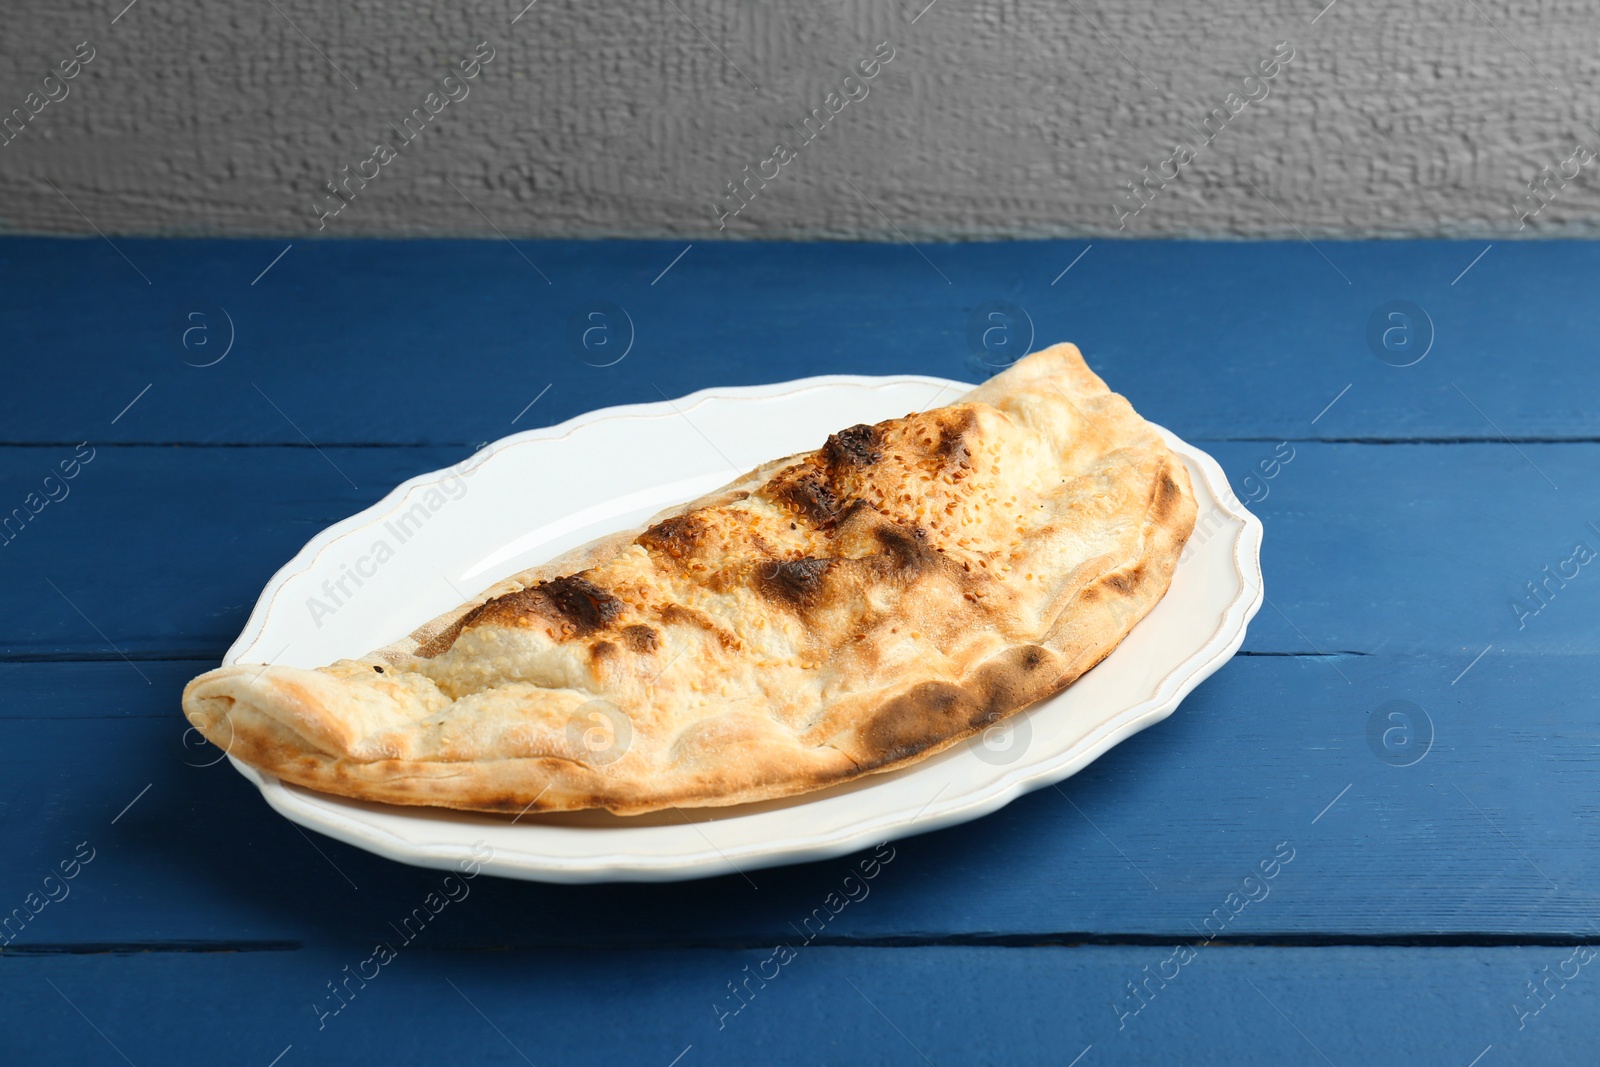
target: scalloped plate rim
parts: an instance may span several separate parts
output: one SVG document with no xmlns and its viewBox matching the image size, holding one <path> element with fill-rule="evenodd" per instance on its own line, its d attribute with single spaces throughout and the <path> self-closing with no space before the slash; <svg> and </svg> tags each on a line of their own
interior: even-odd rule
<svg viewBox="0 0 1600 1067">
<path fill-rule="evenodd" d="M 1261 522 L 1233 495 L 1225 474 L 1213 457 L 1156 425 L 1168 445 L 1199 469 L 1220 513 L 1241 523 L 1230 553 L 1240 584 L 1239 592 L 1219 611 L 1215 628 L 1179 663 L 1154 683 L 1152 696 L 1117 710 L 1072 747 L 1050 759 L 1023 765 L 985 788 L 937 805 L 938 795 L 910 818 L 899 808 L 832 831 L 780 842 L 760 842 L 668 856 L 648 856 L 636 850 L 573 858 L 550 855 L 479 858 L 483 871 L 505 877 L 561 883 L 682 880 L 837 857 L 879 843 L 956 825 L 992 813 L 1026 793 L 1065 780 L 1132 735 L 1170 716 L 1188 694 L 1234 655 L 1265 596 L 1259 556 L 1263 533 Z M 877 389 L 918 383 L 947 390 L 970 390 L 973 384 L 931 376 L 908 374 L 879 376 L 824 375 L 761 385 L 708 387 L 676 399 L 595 409 L 549 427 L 533 428 L 495 440 L 463 462 L 484 465 L 511 447 L 538 441 L 558 441 L 609 422 L 684 415 L 712 400 L 756 401 L 844 387 Z M 346 799 L 289 786 L 229 755 L 229 762 L 260 789 L 269 806 L 292 822 L 397 862 L 446 869 L 468 857 L 469 849 L 456 843 L 421 843 L 361 820 L 351 812 L 328 807 Z M 374 504 L 322 530 L 271 576 L 239 636 L 223 656 L 223 665 L 234 663 L 259 641 L 278 596 L 291 579 L 313 568 L 331 546 L 392 516 L 413 490 L 437 484 L 454 468 L 444 468 L 406 479 Z M 404 807 L 383 805 L 384 809 L 404 818 Z"/>
</svg>

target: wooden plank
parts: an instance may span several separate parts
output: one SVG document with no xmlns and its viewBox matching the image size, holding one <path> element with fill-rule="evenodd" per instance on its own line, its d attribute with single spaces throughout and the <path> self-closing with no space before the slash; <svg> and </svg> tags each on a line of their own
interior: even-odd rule
<svg viewBox="0 0 1600 1067">
<path fill-rule="evenodd" d="M 469 453 L 460 449 L 314 449 L 100 448 L 69 483 L 65 498 L 44 505 L 0 550 L 0 613 L 15 609 L 19 614 L 7 621 L 0 617 L 0 656 L 48 657 L 77 654 L 217 658 L 236 637 L 266 582 L 302 545 L 326 527 L 372 503 L 409 477 L 461 461 Z M 52 463 L 72 456 L 72 450 L 0 449 L 0 499 L 22 506 L 28 493 L 39 492 Z"/>
<path fill-rule="evenodd" d="M 365 941 L 286 952 L 0 957 L 0 1017 L 12 1063 L 213 1062 L 275 1063 L 368 1062 L 429 1065 L 447 1062 L 692 1065 L 757 1063 L 1016 1064 L 1078 1065 L 1177 1062 L 1196 1065 L 1422 1063 L 1590 1063 L 1600 1032 L 1600 982 L 1593 947 L 1409 948 L 1206 948 L 1174 958 L 1175 946 L 967 947 L 876 949 L 794 946 L 744 951 L 457 953 L 402 946 L 381 966 Z M 1548 982 L 1537 1001 L 1528 986 Z M 1139 1001 L 1128 989 L 1145 982 Z"/>
<path fill-rule="evenodd" d="M 168 718 L 174 713 L 176 696 L 192 677 L 215 665 L 207 660 L 124 660 L 114 655 L 100 661 L 0 662 L 0 692 L 5 695 L 0 707 L 0 720 L 93 720 L 123 718 Z"/>
<path fill-rule="evenodd" d="M 1255 652 L 1426 652 L 1459 658 L 1458 671 L 1486 646 L 1512 651 L 1594 652 L 1600 649 L 1600 581 L 1571 559 L 1576 541 L 1600 551 L 1600 447 L 1595 444 L 1395 446 L 1302 443 L 1231 442 L 1212 449 L 1267 526 L 1263 560 L 1270 601 L 1252 625 L 1245 648 Z M 461 449 L 101 448 L 71 483 L 67 498 L 46 505 L 0 553 L 0 657 L 83 656 L 217 658 L 236 636 L 267 579 L 315 533 L 377 499 L 401 480 L 464 459 Z M 49 449 L 0 449 L 0 500 L 20 502 L 39 486 Z"/>
<path fill-rule="evenodd" d="M 1011 348 L 1071 339 L 1144 413 L 1189 438 L 1471 438 L 1600 436 L 1600 379 L 1580 369 L 1595 328 L 1588 282 L 1600 266 L 1600 249 L 1588 242 L 1502 242 L 1477 261 L 1483 243 L 1442 241 L 1322 242 L 1101 242 L 1049 241 L 927 246 L 923 257 L 902 244 L 699 242 L 663 275 L 685 245 L 667 242 L 348 241 L 301 241 L 261 278 L 285 241 L 129 240 L 123 246 L 153 281 L 146 286 L 102 241 L 11 237 L 0 240 L 0 262 L 9 277 L 0 304 L 18 359 L 0 401 L 5 442 L 473 443 L 610 404 L 654 400 L 708 386 L 775 381 L 815 374 L 920 372 L 976 380 L 1005 358 L 980 343 L 999 309 Z M 1379 359 L 1367 333 L 1393 301 L 1411 301 L 1418 332 L 1428 323 L 1435 341 L 1422 362 L 1401 369 Z M 585 349 L 574 340 L 609 308 L 609 347 Z M 549 385 L 549 393 L 514 427 L 513 418 Z M 60 379 L 61 366 L 75 368 L 70 389 Z"/>
<path fill-rule="evenodd" d="M 901 842 L 867 897 L 827 924 L 830 940 L 1188 938 L 1211 920 L 1226 938 L 1279 939 L 1571 934 L 1598 914 L 1592 861 L 1600 842 L 1594 799 L 1600 792 L 1600 702 L 1588 657 L 1494 654 L 1459 679 L 1457 663 L 1424 656 L 1238 658 L 1192 694 L 1172 718 L 1127 741 L 1060 788 L 1046 788 L 972 824 Z M 336 930 L 370 930 L 426 892 L 436 873 L 398 865 L 297 829 L 274 813 L 213 749 L 187 746 L 176 693 L 192 664 L 142 664 L 154 685 L 118 663 L 10 665 L 6 719 L 0 719 L 0 826 L 8 859 L 0 865 L 0 901 L 19 901 L 84 840 L 98 853 L 63 903 L 46 908 L 16 944 L 314 942 Z M 759 943 L 785 934 L 842 883 L 857 861 L 846 859 L 754 873 L 686 884 L 555 887 L 486 879 L 438 943 L 458 947 Z M 114 718 L 76 717 L 80 671 L 88 691 L 125 701 Z M 1294 853 L 1263 892 L 1244 883 L 1283 843 Z M 1413 702 L 1411 735 L 1387 711 L 1395 699 Z"/>
</svg>

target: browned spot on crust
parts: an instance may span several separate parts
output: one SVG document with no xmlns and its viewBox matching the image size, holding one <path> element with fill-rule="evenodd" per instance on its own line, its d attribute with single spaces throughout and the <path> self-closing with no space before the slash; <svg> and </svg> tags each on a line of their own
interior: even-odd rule
<svg viewBox="0 0 1600 1067">
<path fill-rule="evenodd" d="M 865 499 L 858 498 L 850 501 L 841 508 L 835 517 L 835 526 L 842 526 L 856 520 L 858 515 L 868 515 L 876 519 L 881 519 L 882 513 Z"/>
<path fill-rule="evenodd" d="M 1103 580 L 1104 584 L 1108 585 L 1123 595 L 1129 595 L 1135 590 L 1143 574 L 1142 564 L 1125 571 L 1115 572 L 1106 576 Z"/>
<path fill-rule="evenodd" d="M 589 653 L 591 661 L 597 664 L 607 658 L 615 655 L 618 650 L 616 645 L 609 641 L 599 641 L 590 647 Z"/>
<path fill-rule="evenodd" d="M 1010 649 L 987 660 L 961 685 L 944 682 L 924 682 L 882 706 L 860 731 L 861 740 L 876 757 L 866 769 L 897 763 L 961 734 L 987 726 L 1051 692 L 1055 680 L 1054 655 L 1042 647 L 1029 644 Z"/>
<path fill-rule="evenodd" d="M 1167 470 L 1163 470 L 1156 487 L 1152 510 L 1157 521 L 1164 521 L 1177 503 L 1181 496 L 1181 489 Z"/>
<path fill-rule="evenodd" d="M 965 466 L 971 457 L 965 436 L 977 425 L 975 416 L 971 408 L 962 408 L 951 411 L 951 418 L 941 426 L 937 442 L 934 447 L 934 453 L 947 464 L 953 466 Z"/>
<path fill-rule="evenodd" d="M 973 673 L 966 686 L 981 706 L 983 724 L 991 723 L 1045 695 L 1051 687 L 1055 656 L 1041 646 L 1028 644 L 1009 649 L 989 659 Z"/>
<path fill-rule="evenodd" d="M 947 682 L 925 682 L 884 704 L 861 729 L 860 736 L 867 751 L 874 754 L 874 759 L 864 769 L 900 761 L 910 757 L 943 739 L 967 729 L 974 719 L 975 704 L 963 687 Z"/>
<path fill-rule="evenodd" d="M 881 447 L 880 436 L 876 427 L 865 424 L 858 424 L 829 436 L 822 449 L 823 455 L 830 467 L 867 467 L 879 460 Z"/>
<path fill-rule="evenodd" d="M 635 541 L 653 554 L 663 554 L 675 560 L 681 560 L 693 553 L 706 529 L 704 524 L 693 512 L 664 520 L 645 530 Z"/>
<path fill-rule="evenodd" d="M 860 499 L 851 499 L 849 487 L 852 476 L 866 470 L 881 459 L 884 445 L 881 431 L 877 426 L 858 424 L 828 437 L 823 447 L 806 461 L 787 468 L 772 478 L 764 490 L 768 496 L 794 513 L 805 518 L 818 530 L 828 530 L 853 514 L 861 505 Z"/>
<path fill-rule="evenodd" d="M 467 621 L 473 618 L 478 609 L 473 609 L 454 623 L 425 642 L 417 649 L 416 654 L 419 658 L 430 659 L 442 654 L 450 649 L 458 638 Z"/>
<path fill-rule="evenodd" d="M 646 625 L 640 624 L 625 626 L 621 631 L 621 636 L 632 652 L 643 654 L 652 653 L 659 647 L 659 636 L 656 630 Z"/>
<path fill-rule="evenodd" d="M 581 631 L 592 631 L 608 625 L 623 611 L 623 603 L 614 596 L 580 576 L 558 578 L 542 583 L 537 588 L 543 592 L 562 615 Z"/>
<path fill-rule="evenodd" d="M 841 502 L 821 471 L 811 467 L 798 470 L 794 476 L 784 479 L 773 487 L 773 499 L 808 519 L 813 525 L 820 528 L 831 525 L 839 514 Z"/>
<path fill-rule="evenodd" d="M 757 569 L 757 590 L 762 594 L 798 610 L 814 607 L 821 597 L 825 577 L 835 561 L 808 557 L 797 560 L 787 561 L 770 560 Z"/>
<path fill-rule="evenodd" d="M 623 610 L 623 602 L 581 576 L 573 575 L 542 582 L 532 587 L 489 600 L 462 619 L 460 629 L 488 623 L 511 624 L 533 617 L 545 618 L 560 623 L 564 636 L 586 636 L 608 626 Z"/>
<path fill-rule="evenodd" d="M 458 627 L 461 631 L 481 623 L 514 620 L 539 613 L 543 600 L 534 587 L 493 598 L 475 608 L 460 620 Z"/>
<path fill-rule="evenodd" d="M 923 569 L 933 562 L 933 554 L 926 544 L 927 532 L 920 527 L 914 527 L 908 532 L 890 522 L 873 529 L 873 535 L 882 547 L 894 571 L 911 574 Z"/>
<path fill-rule="evenodd" d="M 736 650 L 742 647 L 742 643 L 736 635 L 705 613 L 698 610 L 670 602 L 658 609 L 657 614 L 665 625 L 689 625 L 705 631 L 715 637 L 724 650 Z"/>
</svg>

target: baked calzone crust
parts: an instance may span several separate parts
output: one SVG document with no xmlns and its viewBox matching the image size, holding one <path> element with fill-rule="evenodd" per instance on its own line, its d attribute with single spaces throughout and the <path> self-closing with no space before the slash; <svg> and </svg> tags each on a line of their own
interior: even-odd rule
<svg viewBox="0 0 1600 1067">
<path fill-rule="evenodd" d="M 1029 356 L 949 406 L 836 432 L 815 452 L 768 463 L 723 489 L 500 583 L 391 646 L 316 670 L 240 664 L 202 674 L 184 690 L 183 711 L 208 739 L 271 775 L 315 789 L 371 801 L 507 812 L 603 808 L 626 815 L 677 806 L 726 805 L 796 794 L 922 759 L 1065 687 L 1104 658 L 1166 592 L 1197 512 L 1186 468 L 1153 428 L 1086 366 L 1075 346 L 1061 344 Z"/>
</svg>

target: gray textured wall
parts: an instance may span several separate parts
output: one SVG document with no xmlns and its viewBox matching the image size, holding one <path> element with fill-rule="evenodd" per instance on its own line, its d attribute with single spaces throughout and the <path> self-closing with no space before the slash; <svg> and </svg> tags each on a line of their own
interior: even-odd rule
<svg viewBox="0 0 1600 1067">
<path fill-rule="evenodd" d="M 752 0 L 536 1 L 458 3 L 279 0 L 76 0 L 52 6 L 35 0 L 0 16 L 0 111 L 12 115 L 0 153 L 0 226 L 21 231 L 216 234 L 449 234 L 895 237 L 1103 234 L 1591 234 L 1596 228 L 1600 105 L 1589 91 L 1600 63 L 1600 11 L 1580 0 L 1335 0 L 1209 0 L 1202 4 L 1084 0 L 829 0 L 760 4 Z M 746 165 L 773 174 L 736 215 L 724 194 Z M 377 174 L 335 213 L 325 181 L 344 179 L 347 167 Z M 482 41 L 494 52 L 474 78 L 441 82 Z M 44 79 L 83 42 L 95 53 L 71 80 Z M 1284 41 L 1295 56 L 1269 79 L 1244 79 Z M 867 81 L 854 68 L 883 41 L 895 54 Z M 418 107 L 430 121 L 409 144 L 395 130 Z M 803 144 L 801 120 L 816 107 L 829 119 L 821 134 Z M 1150 172 L 1143 207 L 1127 188 Z M 382 141 L 395 155 L 366 164 Z M 1546 167 L 1537 199 L 1527 187 Z"/>
</svg>

